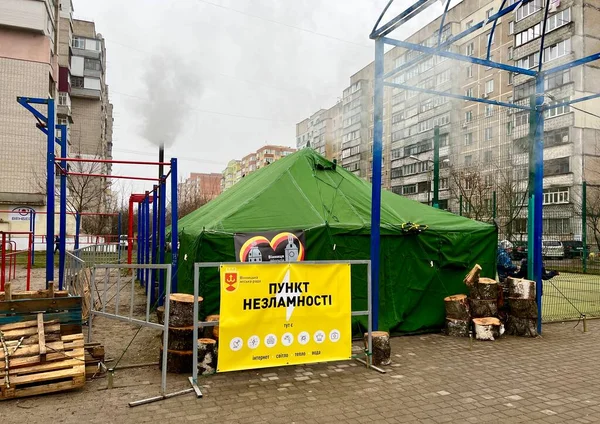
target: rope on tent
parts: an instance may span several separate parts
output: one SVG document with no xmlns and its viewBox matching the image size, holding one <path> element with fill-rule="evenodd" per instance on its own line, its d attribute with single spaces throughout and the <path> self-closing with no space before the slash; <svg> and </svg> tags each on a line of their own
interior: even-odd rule
<svg viewBox="0 0 600 424">
<path fill-rule="evenodd" d="M 402 223 L 400 227 L 402 232 L 408 234 L 418 234 L 428 229 L 428 225 L 422 225 L 410 222 L 405 222 L 407 223 Z"/>
</svg>

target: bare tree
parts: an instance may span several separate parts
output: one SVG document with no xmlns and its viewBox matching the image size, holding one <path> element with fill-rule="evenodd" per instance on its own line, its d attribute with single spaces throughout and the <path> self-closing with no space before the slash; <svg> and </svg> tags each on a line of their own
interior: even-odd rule
<svg viewBox="0 0 600 424">
<path fill-rule="evenodd" d="M 484 168 L 480 165 L 472 165 L 464 168 L 451 167 L 449 175 L 450 177 L 450 190 L 454 198 L 462 198 L 463 210 L 463 215 L 476 220 L 485 221 L 491 220 L 492 214 L 491 203 L 493 188 L 488 174 L 484 174 Z"/>
</svg>

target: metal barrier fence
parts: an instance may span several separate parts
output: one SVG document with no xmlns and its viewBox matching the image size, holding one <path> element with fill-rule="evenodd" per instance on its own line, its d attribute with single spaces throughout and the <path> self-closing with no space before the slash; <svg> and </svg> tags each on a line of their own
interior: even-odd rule
<svg viewBox="0 0 600 424">
<path fill-rule="evenodd" d="M 163 331 L 163 348 L 161 362 L 161 396 L 165 396 L 166 390 L 168 332 L 169 322 L 169 301 L 164 302 L 164 324 L 152 322 L 150 316 L 151 308 L 157 305 L 151 305 L 151 298 L 147 290 L 142 294 L 138 293 L 136 298 L 136 292 L 141 287 L 136 279 L 136 270 L 153 270 L 165 272 L 167 281 L 171 281 L 171 275 L 172 269 L 170 264 L 139 265 L 135 264 L 97 264 L 92 267 L 90 291 L 93 297 L 97 297 L 96 301 L 91 302 L 88 335 L 88 342 L 92 342 L 93 326 L 93 317 L 102 317 Z M 171 285 L 166 283 L 165 299 L 169 299 L 170 295 Z M 138 301 L 145 296 L 144 302 Z"/>
<path fill-rule="evenodd" d="M 237 263 L 233 262 L 225 263 L 214 262 L 210 263 L 194 263 L 194 313 L 193 336 L 193 360 L 192 377 L 190 377 L 190 382 L 198 397 L 203 396 L 198 385 L 198 327 L 205 327 L 218 326 L 220 321 L 212 321 L 200 322 L 198 318 L 199 311 L 198 298 L 199 300 L 200 272 L 200 268 L 217 268 L 221 266 L 234 266 L 247 265 L 247 263 Z M 367 265 L 367 310 L 351 311 L 351 316 L 367 316 L 367 348 L 364 361 L 358 358 L 356 359 L 367 366 L 375 369 L 380 372 L 385 372 L 371 364 L 372 356 L 372 338 L 371 277 L 371 260 L 350 260 L 346 261 L 303 261 L 302 264 L 336 264 Z M 261 266 L 269 266 L 269 263 L 265 263 Z"/>
<path fill-rule="evenodd" d="M 72 254 L 78 258 L 84 261 L 90 266 L 97 264 L 101 264 L 120 263 L 126 252 L 126 248 L 117 243 L 107 243 L 103 244 L 97 244 L 84 247 L 72 251 Z"/>
</svg>

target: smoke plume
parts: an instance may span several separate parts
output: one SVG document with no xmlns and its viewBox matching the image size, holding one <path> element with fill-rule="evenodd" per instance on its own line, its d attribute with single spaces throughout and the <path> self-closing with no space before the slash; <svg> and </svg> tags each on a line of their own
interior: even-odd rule
<svg viewBox="0 0 600 424">
<path fill-rule="evenodd" d="M 141 105 L 140 113 L 143 119 L 143 136 L 152 143 L 158 146 L 162 144 L 166 147 L 171 146 L 176 140 L 186 122 L 190 110 L 192 97 L 197 99 L 201 94 L 202 87 L 192 64 L 173 54 L 153 55 L 145 74 L 144 80 L 149 101 Z"/>
</svg>

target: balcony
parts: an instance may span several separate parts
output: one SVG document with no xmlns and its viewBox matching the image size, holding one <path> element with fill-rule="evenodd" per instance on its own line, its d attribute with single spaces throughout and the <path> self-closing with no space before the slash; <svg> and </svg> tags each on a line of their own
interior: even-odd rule
<svg viewBox="0 0 600 424">
<path fill-rule="evenodd" d="M 101 90 L 100 90 L 81 88 L 72 87 L 71 92 L 71 97 L 89 98 L 92 99 L 100 99 L 101 97 Z"/>
<path fill-rule="evenodd" d="M 47 12 L 45 3 L 36 1 L 17 1 L 13 0 L 9 1 L 0 2 L 0 27 L 10 27 L 30 31 L 41 34 L 45 34 L 49 17 Z"/>
<path fill-rule="evenodd" d="M 73 56 L 78 56 L 88 58 L 96 59 L 100 59 L 101 57 L 101 51 L 97 50 L 84 49 L 73 47 L 72 46 L 72 50 Z"/>
<path fill-rule="evenodd" d="M 58 116 L 69 116 L 70 118 L 71 113 L 71 109 L 70 105 L 57 105 L 57 109 L 56 111 Z"/>
</svg>

